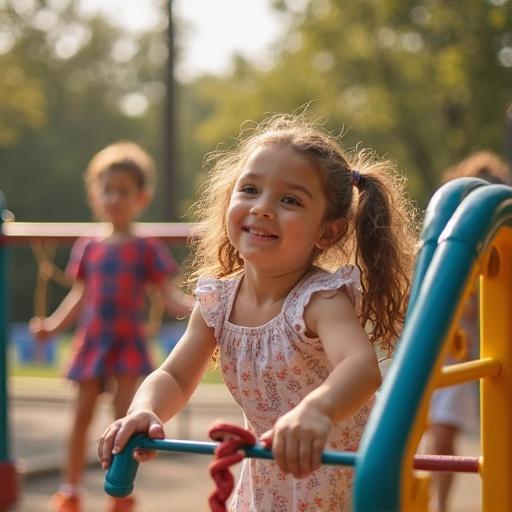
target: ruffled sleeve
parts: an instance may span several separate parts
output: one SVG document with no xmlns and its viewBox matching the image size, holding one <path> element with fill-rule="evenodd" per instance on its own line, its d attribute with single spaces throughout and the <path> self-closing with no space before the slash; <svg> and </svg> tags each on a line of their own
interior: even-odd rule
<svg viewBox="0 0 512 512">
<path fill-rule="evenodd" d="M 286 308 L 286 317 L 288 322 L 303 341 L 310 341 L 319 339 L 317 338 L 312 338 L 306 335 L 306 326 L 304 320 L 304 312 L 306 307 L 309 303 L 313 294 L 322 291 L 334 291 L 342 289 L 347 295 L 356 309 L 359 307 L 362 292 L 359 267 L 348 265 L 342 267 L 333 273 L 319 269 L 309 276 L 295 289 L 291 293 L 288 299 L 289 302 Z"/>
<path fill-rule="evenodd" d="M 199 278 L 195 292 L 196 300 L 199 302 L 202 315 L 207 325 L 214 328 L 215 337 L 219 341 L 225 314 L 223 290 L 223 281 L 213 278 Z"/>
</svg>

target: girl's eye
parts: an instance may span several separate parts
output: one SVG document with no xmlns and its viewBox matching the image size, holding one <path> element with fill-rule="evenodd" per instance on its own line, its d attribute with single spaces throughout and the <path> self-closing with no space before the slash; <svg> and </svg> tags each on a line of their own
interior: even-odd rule
<svg viewBox="0 0 512 512">
<path fill-rule="evenodd" d="M 256 194 L 257 192 L 256 187 L 248 185 L 241 187 L 240 191 L 249 194 Z"/>
<path fill-rule="evenodd" d="M 285 196 L 284 198 L 283 196 L 282 202 L 289 205 L 293 205 L 300 206 L 301 204 L 301 203 L 296 197 L 292 196 Z"/>
</svg>

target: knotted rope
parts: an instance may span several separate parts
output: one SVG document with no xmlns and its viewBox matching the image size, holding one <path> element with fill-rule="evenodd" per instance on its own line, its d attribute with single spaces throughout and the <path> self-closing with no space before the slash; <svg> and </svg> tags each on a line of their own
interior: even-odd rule
<svg viewBox="0 0 512 512">
<path fill-rule="evenodd" d="M 234 486 L 234 477 L 230 471 L 230 466 L 239 462 L 246 456 L 241 448 L 254 446 L 256 439 L 253 433 L 238 426 L 226 423 L 219 423 L 210 428 L 209 435 L 211 439 L 220 443 L 216 448 L 214 454 L 214 460 L 209 467 L 210 474 L 216 484 L 216 488 L 209 498 L 209 503 L 211 512 L 226 512 L 226 502 L 233 490 Z"/>
</svg>

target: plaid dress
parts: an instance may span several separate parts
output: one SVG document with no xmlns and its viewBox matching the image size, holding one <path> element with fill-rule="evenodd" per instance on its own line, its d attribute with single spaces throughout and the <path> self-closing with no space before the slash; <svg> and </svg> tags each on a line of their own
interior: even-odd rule
<svg viewBox="0 0 512 512">
<path fill-rule="evenodd" d="M 133 237 L 119 243 L 109 243 L 103 240 L 87 239 L 79 239 L 73 248 L 67 270 L 68 274 L 75 279 L 83 280 L 85 284 L 84 296 L 77 328 L 73 341 L 73 352 L 67 375 L 70 380 L 82 381 L 94 378 L 107 379 L 116 374 L 126 374 L 135 376 L 149 374 L 152 368 L 145 337 L 145 316 L 144 312 L 146 285 L 150 283 L 160 283 L 178 269 L 176 263 L 162 242 L 156 239 Z"/>
</svg>

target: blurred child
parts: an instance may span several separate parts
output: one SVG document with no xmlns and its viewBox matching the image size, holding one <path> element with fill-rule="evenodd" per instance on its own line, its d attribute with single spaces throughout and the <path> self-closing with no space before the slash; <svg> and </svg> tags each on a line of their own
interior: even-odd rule
<svg viewBox="0 0 512 512">
<path fill-rule="evenodd" d="M 457 438 L 460 433 L 471 429 L 477 416 L 476 398 L 475 387 L 473 383 L 468 383 L 438 390 L 433 394 L 430 409 L 430 417 L 428 435 L 429 453 L 448 455 L 454 455 L 456 451 L 455 447 Z M 477 177 L 494 184 L 511 184 L 512 178 L 510 169 L 504 161 L 497 155 L 489 151 L 479 151 L 465 159 L 455 166 L 448 169 L 443 176 L 443 182 L 462 177 Z M 469 298 L 460 326 L 464 332 L 468 345 L 468 358 L 476 358 L 479 350 L 479 331 L 478 318 L 479 314 L 478 299 L 476 294 Z M 443 512 L 447 510 L 449 496 L 453 479 L 454 473 L 442 472 L 432 474 L 432 504 L 434 512 Z M 455 363 L 454 359 L 449 359 L 446 364 Z"/>
<path fill-rule="evenodd" d="M 374 343 L 390 348 L 400 331 L 404 316 L 414 244 L 407 205 L 402 194 L 402 183 L 388 163 L 375 160 L 364 151 L 350 161 L 332 134 L 298 116 L 275 116 L 264 122 L 232 151 L 221 153 L 208 182 L 201 204 L 194 265 L 197 301 L 185 334 L 163 365 L 144 380 L 134 398 L 128 416 L 113 423 L 100 438 L 97 452 L 105 469 L 134 432 L 147 432 L 153 438 L 164 437 L 163 424 L 185 406 L 217 348 L 224 381 L 245 415 L 247 423 L 264 444 L 271 445 L 275 461 L 245 460 L 231 511 L 347 511 L 351 509 L 352 471 L 346 468 L 320 465 L 322 449 L 356 450 L 381 381 Z M 138 461 L 152 458 L 148 452 L 137 452 Z"/>
<path fill-rule="evenodd" d="M 108 222 L 110 228 L 105 237 L 79 239 L 73 248 L 67 270 L 74 279 L 73 287 L 54 313 L 46 318 L 31 319 L 31 331 L 40 340 L 44 340 L 67 327 L 78 317 L 78 324 L 73 343 L 73 353 L 66 376 L 77 383 L 78 389 L 73 426 L 70 437 L 63 484 L 52 500 L 55 512 L 76 512 L 81 510 L 79 486 L 84 465 L 87 434 L 98 397 L 110 380 L 116 382 L 113 402 L 115 418 L 124 417 L 140 378 L 152 371 L 146 338 L 144 311 L 146 287 L 150 285 L 159 290 L 168 311 L 175 316 L 187 315 L 194 302 L 170 283 L 169 277 L 177 271 L 177 265 L 163 244 L 155 239 L 140 238 L 133 233 L 133 223 L 149 203 L 153 193 L 154 172 L 152 159 L 142 148 L 132 142 L 119 142 L 106 147 L 93 157 L 85 173 L 85 182 L 91 207 L 98 219 Z M 110 511 L 116 512 L 133 510 L 133 497 L 122 500 L 112 499 Z"/>
</svg>

